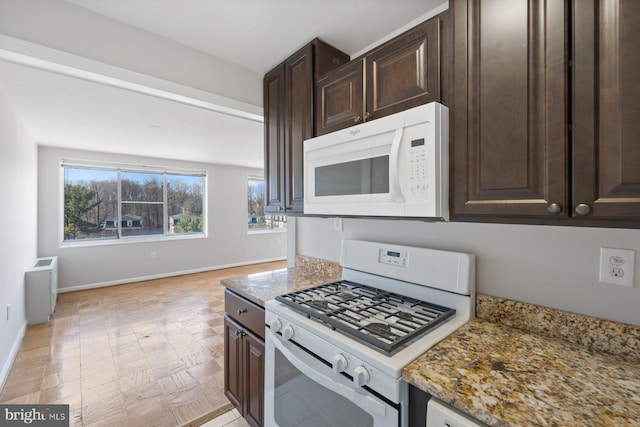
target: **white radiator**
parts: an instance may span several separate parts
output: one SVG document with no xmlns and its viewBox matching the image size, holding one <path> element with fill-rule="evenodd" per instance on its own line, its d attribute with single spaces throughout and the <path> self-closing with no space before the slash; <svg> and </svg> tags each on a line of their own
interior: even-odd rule
<svg viewBox="0 0 640 427">
<path fill-rule="evenodd" d="M 58 280 L 57 257 L 53 256 L 54 257 L 38 258 L 34 264 L 26 273 L 26 312 L 28 324 L 32 325 L 49 321 L 49 317 L 54 312 L 57 298 Z"/>
</svg>

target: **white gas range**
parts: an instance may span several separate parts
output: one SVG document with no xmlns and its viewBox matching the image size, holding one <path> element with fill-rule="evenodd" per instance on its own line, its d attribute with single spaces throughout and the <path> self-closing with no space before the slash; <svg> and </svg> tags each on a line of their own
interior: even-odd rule
<svg viewBox="0 0 640 427">
<path fill-rule="evenodd" d="M 404 367 L 473 317 L 475 304 L 475 257 L 471 254 L 356 240 L 344 240 L 341 249 L 342 281 L 282 295 L 266 303 L 265 426 L 407 426 L 407 386 L 400 376 Z"/>
</svg>

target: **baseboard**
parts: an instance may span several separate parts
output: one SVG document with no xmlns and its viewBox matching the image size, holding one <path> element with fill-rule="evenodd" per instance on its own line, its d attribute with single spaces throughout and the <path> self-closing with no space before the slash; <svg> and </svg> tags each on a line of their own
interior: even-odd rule
<svg viewBox="0 0 640 427">
<path fill-rule="evenodd" d="M 118 285 L 129 283 L 158 279 L 196 273 L 204 272 L 249 265 L 269 262 L 286 260 L 286 257 L 277 257 L 274 258 L 250 261 L 223 265 L 190 270 L 186 270 L 146 276 L 137 277 L 105 282 L 83 285 L 67 287 L 58 287 L 58 293 L 63 293 Z"/>
<path fill-rule="evenodd" d="M 27 320 L 25 319 L 21 328 L 16 338 L 9 354 L 0 372 L 0 394 L 4 388 L 7 379 L 12 366 L 16 358 L 25 334 L 27 325 Z"/>
</svg>

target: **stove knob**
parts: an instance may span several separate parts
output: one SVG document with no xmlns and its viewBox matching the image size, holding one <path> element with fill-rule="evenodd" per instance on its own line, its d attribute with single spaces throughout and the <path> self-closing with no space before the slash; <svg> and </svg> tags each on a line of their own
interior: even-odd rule
<svg viewBox="0 0 640 427">
<path fill-rule="evenodd" d="M 364 366 L 359 366 L 354 369 L 353 380 L 354 385 L 358 387 L 361 387 L 367 384 L 370 378 L 370 376 L 367 370 Z"/>
<path fill-rule="evenodd" d="M 347 365 L 347 360 L 344 355 L 340 354 L 338 354 L 333 357 L 332 364 L 333 372 L 337 374 L 342 372 L 346 369 Z"/>
<path fill-rule="evenodd" d="M 285 340 L 290 340 L 294 335 L 294 330 L 291 325 L 288 325 L 284 327 L 282 331 L 282 335 Z"/>
<path fill-rule="evenodd" d="M 274 333 L 280 331 L 282 327 L 282 324 L 279 318 L 275 317 L 277 318 L 271 320 L 270 325 L 269 323 L 270 328 Z"/>
</svg>

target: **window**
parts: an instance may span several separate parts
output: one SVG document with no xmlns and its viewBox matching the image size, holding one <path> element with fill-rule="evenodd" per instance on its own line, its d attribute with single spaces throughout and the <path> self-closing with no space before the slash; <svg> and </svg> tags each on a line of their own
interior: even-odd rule
<svg viewBox="0 0 640 427">
<path fill-rule="evenodd" d="M 265 215 L 264 211 L 265 191 L 265 183 L 263 177 L 251 176 L 248 179 L 248 232 L 267 231 L 286 231 L 286 216 L 282 215 L 278 216 L 270 215 Z"/>
<path fill-rule="evenodd" d="M 204 234 L 204 194 L 206 174 L 202 172 L 183 172 L 164 170 L 155 170 L 141 166 L 94 165 L 63 162 L 62 166 L 64 178 L 64 211 L 63 242 L 117 239 L 143 236 L 158 238 L 175 235 L 191 235 Z"/>
</svg>

